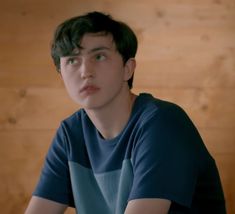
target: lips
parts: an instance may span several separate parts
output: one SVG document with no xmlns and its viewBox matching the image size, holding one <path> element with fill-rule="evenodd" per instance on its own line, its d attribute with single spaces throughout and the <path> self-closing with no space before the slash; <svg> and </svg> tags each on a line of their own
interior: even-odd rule
<svg viewBox="0 0 235 214">
<path fill-rule="evenodd" d="M 87 94 L 87 95 L 95 93 L 101 89 L 94 85 L 85 85 L 85 86 L 81 88 L 80 93 L 83 94 Z"/>
</svg>

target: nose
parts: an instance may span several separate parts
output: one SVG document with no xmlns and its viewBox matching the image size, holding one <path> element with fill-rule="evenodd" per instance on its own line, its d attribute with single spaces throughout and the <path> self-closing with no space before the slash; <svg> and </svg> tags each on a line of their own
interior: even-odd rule
<svg viewBox="0 0 235 214">
<path fill-rule="evenodd" d="M 89 60 L 84 59 L 84 61 L 83 59 L 80 67 L 81 78 L 84 79 L 90 78 L 94 77 L 94 72 L 93 68 L 94 69 L 91 63 L 92 62 L 87 61 Z"/>
</svg>

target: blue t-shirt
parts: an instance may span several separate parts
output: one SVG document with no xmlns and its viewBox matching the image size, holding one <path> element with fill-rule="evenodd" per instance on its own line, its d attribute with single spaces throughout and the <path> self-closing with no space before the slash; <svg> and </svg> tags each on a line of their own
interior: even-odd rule
<svg viewBox="0 0 235 214">
<path fill-rule="evenodd" d="M 226 213 L 223 193 L 217 168 L 214 160 L 208 152 L 197 130 L 185 112 L 178 105 L 157 99 L 148 94 L 141 94 L 135 99 L 130 119 L 121 133 L 112 140 L 104 140 L 83 109 L 79 110 L 61 123 L 46 157 L 45 164 L 34 195 L 75 207 L 79 214 L 123 214 L 129 200 L 143 198 L 157 198 L 168 199 L 172 201 L 169 213 L 206 213 L 221 214 Z"/>
</svg>

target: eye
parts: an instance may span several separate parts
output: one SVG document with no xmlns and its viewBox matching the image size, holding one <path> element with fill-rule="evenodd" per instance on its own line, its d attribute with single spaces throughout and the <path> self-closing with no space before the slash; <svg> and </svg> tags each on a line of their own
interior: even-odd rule
<svg viewBox="0 0 235 214">
<path fill-rule="evenodd" d="M 106 59 L 106 56 L 103 54 L 99 54 L 95 55 L 96 62 L 97 61 L 102 61 Z"/>
<path fill-rule="evenodd" d="M 67 59 L 67 64 L 69 65 L 73 65 L 78 64 L 79 60 L 75 57 L 71 57 Z"/>
</svg>

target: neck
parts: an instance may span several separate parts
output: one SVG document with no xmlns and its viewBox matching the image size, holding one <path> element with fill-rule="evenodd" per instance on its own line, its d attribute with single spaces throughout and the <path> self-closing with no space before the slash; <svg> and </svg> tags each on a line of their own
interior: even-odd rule
<svg viewBox="0 0 235 214">
<path fill-rule="evenodd" d="M 111 139 L 115 137 L 123 130 L 127 123 L 129 119 L 132 109 L 133 104 L 136 97 L 137 96 L 130 92 L 129 93 L 125 93 L 118 96 L 108 105 L 104 108 L 92 110 L 86 110 L 87 113 L 89 117 L 104 139 Z"/>
</svg>

